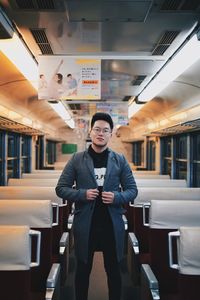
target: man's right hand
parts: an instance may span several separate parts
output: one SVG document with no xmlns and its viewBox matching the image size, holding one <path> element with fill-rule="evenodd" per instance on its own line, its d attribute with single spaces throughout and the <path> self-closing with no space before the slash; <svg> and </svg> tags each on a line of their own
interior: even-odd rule
<svg viewBox="0 0 200 300">
<path fill-rule="evenodd" d="M 99 190 L 97 189 L 88 189 L 86 192 L 86 196 L 87 200 L 95 200 L 96 198 L 99 194 Z"/>
</svg>

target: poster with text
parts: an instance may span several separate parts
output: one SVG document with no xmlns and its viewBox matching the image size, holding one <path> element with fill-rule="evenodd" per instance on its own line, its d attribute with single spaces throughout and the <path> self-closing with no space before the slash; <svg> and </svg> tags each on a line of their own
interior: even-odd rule
<svg viewBox="0 0 200 300">
<path fill-rule="evenodd" d="M 68 99 L 85 100 L 96 100 L 101 98 L 101 60 L 97 59 L 90 59 L 78 57 L 56 56 L 41 56 L 39 59 L 39 71 L 38 94 L 38 99 L 41 100 L 43 99 L 48 100 L 63 100 Z"/>
</svg>

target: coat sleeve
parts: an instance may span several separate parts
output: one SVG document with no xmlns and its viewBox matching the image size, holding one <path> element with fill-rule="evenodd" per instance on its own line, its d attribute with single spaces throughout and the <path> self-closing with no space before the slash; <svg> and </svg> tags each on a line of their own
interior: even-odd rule
<svg viewBox="0 0 200 300">
<path fill-rule="evenodd" d="M 73 155 L 73 156 L 66 165 L 58 181 L 57 185 L 55 189 L 57 196 L 63 199 L 67 200 L 71 202 L 84 201 L 86 201 L 86 189 L 80 189 L 78 190 L 72 187 L 75 185 L 76 177 L 76 167 L 75 169 L 76 162 L 75 155 Z"/>
<path fill-rule="evenodd" d="M 126 159 L 123 155 L 119 155 L 121 156 L 120 162 L 121 168 L 121 179 L 120 177 L 121 190 L 120 192 L 116 191 L 114 191 L 114 196 L 115 194 L 114 201 L 114 205 L 123 205 L 128 203 L 131 202 L 133 203 L 138 193 L 137 185 L 133 176 L 133 173 Z"/>
</svg>

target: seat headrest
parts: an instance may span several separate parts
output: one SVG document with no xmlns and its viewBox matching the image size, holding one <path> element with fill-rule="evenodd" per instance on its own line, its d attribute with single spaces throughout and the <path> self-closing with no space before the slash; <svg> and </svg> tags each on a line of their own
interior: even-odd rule
<svg viewBox="0 0 200 300">
<path fill-rule="evenodd" d="M 31 254 L 30 253 L 30 247 L 29 226 L 0 226 L 0 271 L 11 270 L 26 270 L 30 269 Z M 12 284 L 11 287 L 12 289 Z"/>
<path fill-rule="evenodd" d="M 200 226 L 200 201 L 192 200 L 185 201 L 179 200 L 173 200 L 175 201 L 167 200 L 151 200 L 151 204 L 149 212 L 149 224 L 150 228 L 165 229 L 177 229 L 181 226 Z"/>
<path fill-rule="evenodd" d="M 180 227 L 180 237 L 178 249 L 178 257 L 179 271 L 181 274 L 194 275 L 200 275 L 200 227 Z"/>
<path fill-rule="evenodd" d="M 10 201 L 4 200 L 0 200 L 0 225 L 26 225 L 30 227 L 41 228 L 48 228 L 52 227 L 53 217 L 52 209 L 52 205 L 50 200 L 8 200 Z"/>
<path fill-rule="evenodd" d="M 166 200 L 170 199 L 175 200 L 180 200 L 189 199 L 193 200 L 200 199 L 200 188 L 178 188 L 174 187 L 173 189 L 171 188 L 157 187 L 150 187 L 146 188 L 144 187 L 142 188 L 138 188 L 138 194 L 135 200 L 134 201 L 134 205 L 138 206 L 144 203 L 150 202 L 153 199 Z"/>
</svg>

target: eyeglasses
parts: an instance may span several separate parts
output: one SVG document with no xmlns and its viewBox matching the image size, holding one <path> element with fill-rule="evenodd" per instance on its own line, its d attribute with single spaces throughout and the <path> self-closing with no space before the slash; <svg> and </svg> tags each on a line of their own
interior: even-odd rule
<svg viewBox="0 0 200 300">
<path fill-rule="evenodd" d="M 96 127 L 91 129 L 93 130 L 92 131 L 97 135 L 101 133 L 104 135 L 109 135 L 111 133 L 110 129 L 106 128 L 100 129 L 102 128 Z"/>
</svg>

